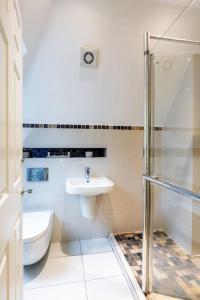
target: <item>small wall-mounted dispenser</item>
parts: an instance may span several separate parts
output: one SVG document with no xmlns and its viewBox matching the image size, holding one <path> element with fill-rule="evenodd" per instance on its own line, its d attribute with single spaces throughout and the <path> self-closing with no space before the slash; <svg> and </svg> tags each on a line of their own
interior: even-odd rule
<svg viewBox="0 0 200 300">
<path fill-rule="evenodd" d="M 97 67 L 98 53 L 98 49 L 90 48 L 81 48 L 81 66 L 86 67 L 95 68 Z"/>
</svg>

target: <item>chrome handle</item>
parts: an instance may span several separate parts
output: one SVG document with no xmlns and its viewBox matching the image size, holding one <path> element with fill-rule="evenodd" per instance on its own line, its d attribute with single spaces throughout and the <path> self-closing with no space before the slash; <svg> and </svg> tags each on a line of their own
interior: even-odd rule
<svg viewBox="0 0 200 300">
<path fill-rule="evenodd" d="M 175 192 L 184 196 L 192 199 L 198 201 L 200 201 L 200 194 L 187 189 L 183 187 L 177 185 L 173 183 L 171 183 L 167 181 L 165 181 L 156 176 L 153 176 L 143 175 L 144 179 L 148 181 Z"/>
<path fill-rule="evenodd" d="M 22 196 L 26 193 L 30 194 L 34 191 L 32 189 L 28 189 L 26 190 L 22 190 L 21 193 Z"/>
<path fill-rule="evenodd" d="M 85 177 L 87 182 L 91 181 L 90 180 L 90 169 L 91 171 L 90 167 L 86 167 L 85 170 Z"/>
</svg>

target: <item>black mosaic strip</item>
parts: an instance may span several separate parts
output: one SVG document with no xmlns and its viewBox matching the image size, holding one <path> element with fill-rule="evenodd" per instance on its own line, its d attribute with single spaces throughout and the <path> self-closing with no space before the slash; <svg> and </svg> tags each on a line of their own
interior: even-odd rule
<svg viewBox="0 0 200 300">
<path fill-rule="evenodd" d="M 142 126 L 124 126 L 106 125 L 85 125 L 59 124 L 38 124 L 28 123 L 24 123 L 23 126 L 23 128 L 45 128 L 64 129 L 85 129 L 90 130 L 88 129 L 103 130 L 144 130 L 144 127 Z"/>
<path fill-rule="evenodd" d="M 100 157 L 106 157 L 107 153 L 107 149 L 105 148 L 23 148 L 23 158 L 77 158 L 86 157 L 90 158 L 95 157 L 93 158 Z"/>
</svg>

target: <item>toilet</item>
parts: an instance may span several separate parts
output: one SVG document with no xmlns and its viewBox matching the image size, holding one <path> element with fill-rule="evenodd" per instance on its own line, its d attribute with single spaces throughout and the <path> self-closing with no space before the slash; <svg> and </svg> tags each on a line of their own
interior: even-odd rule
<svg viewBox="0 0 200 300">
<path fill-rule="evenodd" d="M 23 237 L 24 259 L 24 266 L 31 265 L 41 260 L 46 253 L 48 249 L 51 240 L 53 225 L 53 211 L 37 211 L 33 212 L 23 212 Z"/>
</svg>

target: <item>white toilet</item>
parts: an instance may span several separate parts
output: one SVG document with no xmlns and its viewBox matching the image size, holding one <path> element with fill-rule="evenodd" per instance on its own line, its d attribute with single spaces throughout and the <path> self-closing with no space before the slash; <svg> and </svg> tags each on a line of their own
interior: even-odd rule
<svg viewBox="0 0 200 300">
<path fill-rule="evenodd" d="M 27 212 L 23 213 L 23 236 L 24 258 L 24 266 L 31 265 L 39 261 L 46 253 L 50 243 L 52 233 L 53 223 L 53 211 L 38 211 L 36 212 Z"/>
</svg>

